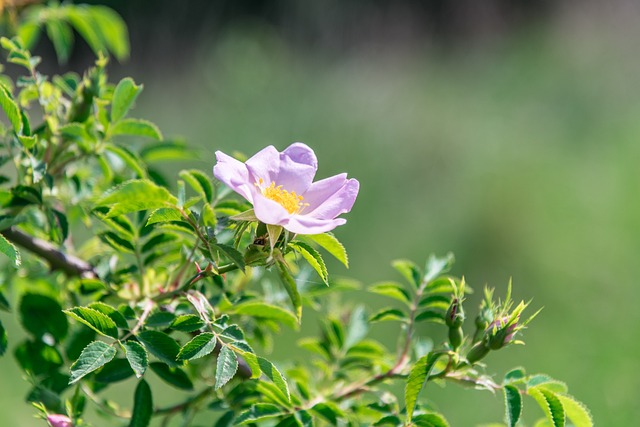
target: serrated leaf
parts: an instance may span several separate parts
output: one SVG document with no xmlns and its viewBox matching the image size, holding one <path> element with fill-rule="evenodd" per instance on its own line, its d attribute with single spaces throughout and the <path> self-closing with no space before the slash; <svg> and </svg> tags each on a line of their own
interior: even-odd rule
<svg viewBox="0 0 640 427">
<path fill-rule="evenodd" d="M 347 417 L 342 409 L 336 404 L 330 401 L 325 401 L 327 402 L 322 402 L 315 405 L 310 409 L 320 415 L 328 421 L 333 425 L 337 425 L 339 419 Z"/>
<path fill-rule="evenodd" d="M 128 112 L 142 88 L 142 86 L 137 86 L 131 78 L 128 77 L 121 80 L 116 87 L 113 94 L 111 112 L 111 121 L 116 122 L 123 118 Z"/>
<path fill-rule="evenodd" d="M 158 331 L 147 330 L 139 333 L 137 337 L 147 350 L 161 361 L 170 366 L 176 366 L 177 364 L 176 359 L 181 347 L 173 338 L 166 334 Z"/>
<path fill-rule="evenodd" d="M 198 170 L 193 169 L 191 170 L 184 170 L 180 171 L 179 176 L 198 194 L 203 197 L 203 200 L 207 203 L 211 203 L 213 199 L 213 186 L 208 176 Z"/>
<path fill-rule="evenodd" d="M 103 366 L 114 358 L 116 354 L 116 349 L 113 347 L 101 341 L 94 341 L 84 348 L 78 359 L 71 367 L 71 375 L 69 384 L 73 384 L 88 374 Z"/>
<path fill-rule="evenodd" d="M 118 329 L 114 321 L 106 315 L 94 309 L 85 307 L 76 307 L 63 311 L 65 313 L 76 320 L 88 326 L 100 334 L 114 339 L 118 339 Z"/>
<path fill-rule="evenodd" d="M 510 385 L 505 385 L 503 389 L 505 401 L 506 419 L 508 427 L 515 427 L 522 413 L 522 397 L 518 388 L 514 386 Z"/>
<path fill-rule="evenodd" d="M 567 416 L 575 427 L 593 427 L 594 423 L 590 411 L 586 408 L 587 407 L 572 396 L 565 394 L 557 394 L 556 396 L 561 402 Z"/>
<path fill-rule="evenodd" d="M 215 349 L 216 341 L 215 335 L 207 331 L 196 336 L 182 347 L 177 357 L 178 361 L 185 360 L 191 360 L 203 357 L 211 353 Z"/>
<path fill-rule="evenodd" d="M 250 302 L 241 303 L 233 306 L 229 312 L 234 314 L 251 316 L 257 318 L 273 320 L 281 322 L 293 329 L 297 329 L 299 325 L 294 314 L 289 311 L 277 306 L 261 302 L 249 301 Z"/>
<path fill-rule="evenodd" d="M 407 420 L 411 421 L 413 414 L 417 398 L 424 384 L 427 380 L 439 358 L 444 355 L 441 353 L 429 353 L 418 360 L 411 369 L 405 387 L 405 402 L 407 414 Z"/>
<path fill-rule="evenodd" d="M 302 314 L 302 300 L 298 291 L 297 286 L 294 279 L 288 269 L 286 265 L 282 262 L 276 262 L 279 274 L 283 284 L 289 296 L 293 306 L 298 322 L 300 322 Z"/>
<path fill-rule="evenodd" d="M 245 263 L 243 254 L 241 253 L 233 247 L 228 245 L 219 244 L 214 245 L 229 258 L 231 262 L 237 266 L 241 271 L 245 272 Z"/>
<path fill-rule="evenodd" d="M 183 220 L 182 215 L 178 209 L 172 208 L 159 208 L 155 210 L 150 215 L 146 225 L 148 225 L 160 222 L 180 221 Z"/>
<path fill-rule="evenodd" d="M 388 321 L 400 321 L 404 322 L 408 320 L 406 313 L 398 309 L 390 308 L 386 308 L 374 314 L 369 318 L 369 322 Z"/>
<path fill-rule="evenodd" d="M 148 365 L 155 374 L 168 384 L 183 390 L 193 390 L 193 384 L 185 372 L 181 369 L 177 367 L 170 367 L 163 363 L 157 362 L 153 362 Z"/>
<path fill-rule="evenodd" d="M 432 310 L 426 310 L 419 313 L 415 318 L 415 322 L 421 322 L 423 321 L 437 323 L 441 324 L 445 323 L 444 320 L 444 313 L 438 311 Z"/>
<path fill-rule="evenodd" d="M 104 143 L 103 146 L 105 150 L 116 155 L 118 157 L 140 178 L 146 178 L 147 174 L 143 161 L 137 157 L 137 155 L 125 148 L 109 143 Z"/>
<path fill-rule="evenodd" d="M 270 418 L 277 417 L 284 414 L 281 408 L 275 405 L 267 403 L 258 403 L 253 405 L 250 409 L 246 411 L 241 413 L 235 420 L 234 425 L 242 425 L 252 423 Z"/>
<path fill-rule="evenodd" d="M 268 360 L 261 357 L 257 357 L 258 362 L 260 369 L 276 386 L 283 394 L 290 403 L 291 399 L 289 390 L 288 385 L 285 379 L 278 369 Z"/>
<path fill-rule="evenodd" d="M 153 412 L 153 402 L 151 389 L 145 380 L 140 380 L 135 390 L 133 410 L 130 422 L 129 427 L 147 427 L 150 423 Z"/>
<path fill-rule="evenodd" d="M 99 370 L 96 373 L 94 378 L 96 382 L 107 383 L 112 383 L 124 380 L 134 375 L 134 372 L 126 359 L 114 359 L 106 364 Z"/>
<path fill-rule="evenodd" d="M 13 99 L 6 88 L 2 85 L 0 85 L 0 106 L 4 111 L 8 118 L 13 128 L 16 133 L 20 133 L 22 126 L 22 122 L 19 108 L 17 104 Z"/>
<path fill-rule="evenodd" d="M 423 279 L 427 284 L 439 276 L 447 272 L 451 267 L 454 261 L 454 257 L 452 253 L 449 253 L 445 256 L 440 258 L 435 256 L 436 255 L 431 255 L 427 261 L 425 269 L 425 273 Z"/>
<path fill-rule="evenodd" d="M 142 137 L 158 140 L 162 140 L 162 134 L 158 127 L 153 123 L 146 120 L 129 118 L 127 119 L 123 119 L 117 122 L 109 129 L 112 136 L 117 136 L 122 135 Z"/>
<path fill-rule="evenodd" d="M 345 267 L 349 268 L 348 257 L 346 250 L 340 241 L 331 233 L 321 233 L 323 234 L 309 235 L 304 236 L 304 240 L 309 240 L 315 243 L 321 247 L 328 252 L 342 263 Z"/>
<path fill-rule="evenodd" d="M 130 180 L 110 190 L 95 203 L 97 207 L 104 206 L 111 207 L 106 217 L 112 217 L 128 213 L 144 210 L 155 209 L 163 207 L 171 207 L 177 204 L 177 200 L 167 189 L 163 188 L 148 180 Z"/>
<path fill-rule="evenodd" d="M 148 366 L 148 356 L 146 351 L 142 345 L 135 341 L 130 340 L 120 344 L 124 350 L 126 358 L 128 362 L 135 374 L 138 379 L 143 376 Z"/>
<path fill-rule="evenodd" d="M 117 325 L 117 327 L 125 329 L 128 328 L 128 323 L 124 317 L 119 311 L 105 303 L 101 302 L 94 302 L 88 305 L 88 307 L 94 310 L 98 311 L 107 316 Z"/>
<path fill-rule="evenodd" d="M 22 323 L 26 330 L 33 334 L 36 338 L 41 338 L 47 333 L 52 335 L 57 341 L 61 341 L 66 335 L 68 330 L 68 323 L 67 318 L 62 311 L 62 308 L 56 300 L 48 296 L 40 294 L 24 294 L 20 302 L 19 309 Z"/>
<path fill-rule="evenodd" d="M 300 241 L 294 241 L 290 242 L 288 246 L 301 255 L 307 261 L 320 277 L 327 286 L 329 284 L 328 279 L 328 272 L 325 264 L 319 252 L 307 244 Z"/>
<path fill-rule="evenodd" d="M 173 313 L 165 311 L 156 311 L 148 317 L 145 326 L 149 328 L 161 328 L 163 329 L 169 327 L 172 323 L 176 316 Z"/>
<path fill-rule="evenodd" d="M 521 381 L 525 378 L 526 374 L 525 370 L 521 367 L 518 367 L 513 369 L 505 374 L 503 382 L 506 384 L 508 384 Z"/>
<path fill-rule="evenodd" d="M 411 297 L 401 284 L 396 282 L 388 281 L 374 284 L 368 288 L 369 291 L 377 294 L 387 296 L 396 299 L 405 303 L 410 304 L 411 302 Z"/>
<path fill-rule="evenodd" d="M 107 48 L 111 51 L 116 58 L 121 61 L 127 58 L 129 54 L 129 43 L 127 26 L 121 17 L 111 8 L 104 6 L 92 5 L 88 11 L 98 32 Z"/>
<path fill-rule="evenodd" d="M 445 418 L 441 415 L 436 413 L 430 413 L 428 414 L 422 414 L 417 416 L 412 419 L 413 424 L 417 427 L 449 427 L 449 425 Z"/>
<path fill-rule="evenodd" d="M 391 265 L 404 277 L 407 282 L 415 286 L 416 288 L 420 286 L 422 282 L 422 276 L 417 266 L 412 262 L 408 260 L 404 260 L 394 260 Z"/>
<path fill-rule="evenodd" d="M 527 390 L 527 393 L 535 399 L 543 411 L 546 415 L 547 419 L 552 425 L 554 427 L 565 427 L 566 415 L 562 403 L 556 395 L 555 393 L 540 387 L 532 387 Z"/>
<path fill-rule="evenodd" d="M 0 236 L 0 250 L 4 255 L 8 257 L 11 262 L 15 267 L 19 267 L 21 263 L 21 258 L 20 253 L 13 244 L 6 239 L 1 233 Z"/>
<path fill-rule="evenodd" d="M 221 349 L 217 359 L 217 364 L 215 382 L 215 388 L 219 389 L 232 379 L 236 372 L 238 367 L 238 362 L 235 353 L 229 347 L 225 345 Z"/>
<path fill-rule="evenodd" d="M 180 331 L 185 332 L 192 332 L 200 329 L 204 326 L 204 322 L 199 316 L 195 315 L 183 315 L 176 317 L 170 326 L 170 328 Z"/>
</svg>

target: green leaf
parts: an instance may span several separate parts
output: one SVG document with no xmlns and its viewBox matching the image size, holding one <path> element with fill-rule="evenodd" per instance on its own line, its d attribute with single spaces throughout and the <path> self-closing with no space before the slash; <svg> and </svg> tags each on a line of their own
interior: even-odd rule
<svg viewBox="0 0 640 427">
<path fill-rule="evenodd" d="M 94 341 L 87 346 L 82 352 L 79 358 L 71 367 L 71 375 L 69 384 L 72 384 L 76 382 L 86 375 L 94 371 L 112 360 L 116 354 L 116 349 L 113 347 L 101 341 Z"/>
<path fill-rule="evenodd" d="M 117 327 L 125 329 L 128 328 L 128 324 L 126 320 L 122 314 L 117 310 L 109 305 L 102 302 L 94 302 L 90 304 L 89 303 L 88 307 L 101 313 L 109 317 L 117 326 Z"/>
<path fill-rule="evenodd" d="M 135 83 L 131 78 L 128 77 L 121 80 L 116 87 L 113 94 L 111 113 L 111 121 L 116 122 L 123 118 L 129 110 L 142 89 L 142 85 L 138 86 Z"/>
<path fill-rule="evenodd" d="M 114 321 L 106 315 L 94 309 L 85 307 L 75 307 L 64 311 L 67 315 L 88 326 L 103 336 L 107 336 L 117 340 L 118 337 L 118 330 Z"/>
<path fill-rule="evenodd" d="M 505 399 L 506 419 L 508 427 L 515 427 L 522 413 L 523 404 L 522 399 L 520 392 L 518 388 L 512 385 L 505 385 L 503 389 Z"/>
<path fill-rule="evenodd" d="M 444 257 L 439 258 L 433 255 L 431 255 L 427 261 L 425 269 L 425 274 L 423 280 L 428 283 L 435 279 L 439 276 L 447 272 L 451 267 L 454 261 L 454 257 L 452 253 L 449 253 Z"/>
<path fill-rule="evenodd" d="M 193 384 L 185 372 L 181 369 L 177 367 L 170 367 L 163 363 L 157 362 L 152 362 L 149 366 L 155 374 L 167 383 L 179 389 L 186 390 L 193 390 Z"/>
<path fill-rule="evenodd" d="M 578 401 L 572 396 L 564 394 L 557 394 L 556 397 L 560 400 L 567 416 L 576 427 L 593 427 L 594 423 L 591 414 L 584 404 Z"/>
<path fill-rule="evenodd" d="M 199 316 L 195 315 L 181 315 L 174 319 L 174 320 L 170 326 L 173 329 L 184 332 L 192 332 L 201 329 L 205 324 L 203 320 Z"/>
<path fill-rule="evenodd" d="M 349 266 L 347 253 L 344 247 L 336 237 L 331 233 L 322 233 L 324 234 L 308 235 L 304 236 L 304 240 L 309 240 L 317 244 L 337 259 L 344 265 L 348 268 Z"/>
<path fill-rule="evenodd" d="M 424 321 L 436 323 L 443 324 L 445 323 L 444 318 L 444 313 L 438 311 L 432 310 L 426 310 L 419 313 L 415 318 L 415 322 L 420 322 Z"/>
<path fill-rule="evenodd" d="M 6 331 L 3 326 L 2 322 L 0 322 L 0 356 L 4 355 L 6 351 L 8 344 L 7 335 Z"/>
<path fill-rule="evenodd" d="M 323 281 L 324 283 L 328 285 L 328 272 L 325 264 L 319 252 L 307 244 L 300 241 L 294 241 L 290 242 L 288 246 L 301 255 L 311 266 L 317 273 Z"/>
<path fill-rule="evenodd" d="M 123 359 L 115 359 L 104 365 L 100 370 L 96 372 L 94 379 L 98 382 L 105 383 L 111 383 L 121 381 L 132 376 L 134 373 L 127 360 Z"/>
<path fill-rule="evenodd" d="M 148 366 L 148 356 L 146 350 L 139 343 L 135 341 L 130 340 L 120 344 L 124 350 L 126 358 L 128 362 L 135 374 L 138 379 L 143 376 Z"/>
<path fill-rule="evenodd" d="M 146 120 L 129 118 L 127 119 L 123 119 L 115 123 L 110 129 L 110 134 L 113 136 L 125 135 L 130 136 L 144 137 L 154 139 L 159 141 L 163 139 L 162 133 L 155 124 Z"/>
<path fill-rule="evenodd" d="M 275 405 L 267 403 L 258 403 L 253 405 L 250 409 L 240 414 L 235 420 L 234 425 L 242 425 L 264 420 L 270 418 L 277 417 L 284 414 L 283 413 L 282 409 Z"/>
<path fill-rule="evenodd" d="M 20 253 L 13 244 L 6 239 L 1 233 L 0 235 L 0 252 L 7 256 L 11 262 L 15 267 L 19 267 L 21 263 L 21 258 Z"/>
<path fill-rule="evenodd" d="M 179 175 L 185 182 L 191 186 L 196 193 L 202 196 L 206 203 L 211 203 L 213 199 L 213 186 L 209 177 L 202 172 L 198 170 L 193 169 L 191 170 L 184 170 L 180 171 Z"/>
<path fill-rule="evenodd" d="M 148 225 L 160 222 L 180 221 L 183 220 L 182 215 L 178 209 L 172 208 L 158 208 L 151 213 L 148 220 L 146 225 Z"/>
<path fill-rule="evenodd" d="M 327 402 L 322 402 L 315 405 L 310 409 L 320 415 L 328 421 L 333 425 L 338 425 L 338 419 L 347 417 L 346 415 L 338 405 L 330 401 L 325 401 Z"/>
<path fill-rule="evenodd" d="M 61 341 L 66 335 L 68 330 L 68 323 L 67 318 L 62 311 L 62 308 L 56 300 L 48 296 L 40 294 L 28 294 L 23 295 L 20 304 L 19 309 L 23 326 L 37 338 L 41 338 L 46 334 L 52 335 L 57 341 Z"/>
<path fill-rule="evenodd" d="M 11 312 L 10 304 L 2 292 L 0 290 L 0 310 L 2 310 L 6 312 Z"/>
<path fill-rule="evenodd" d="M 164 333 L 158 331 L 146 330 L 138 334 L 137 337 L 147 350 L 161 361 L 170 366 L 177 366 L 176 358 L 180 350 L 180 347 L 176 340 Z"/>
<path fill-rule="evenodd" d="M 302 314 L 302 300 L 298 291 L 296 282 L 295 281 L 284 262 L 278 261 L 276 263 L 278 270 L 280 276 L 283 284 L 289 296 L 293 306 L 298 322 L 300 322 Z"/>
<path fill-rule="evenodd" d="M 565 427 L 566 415 L 562 403 L 555 393 L 543 388 L 537 387 L 532 387 L 527 390 L 527 393 L 535 399 L 543 411 L 546 415 L 547 419 L 553 427 Z"/>
<path fill-rule="evenodd" d="M 0 105 L 4 111 L 8 118 L 13 128 L 16 133 L 20 133 L 22 127 L 22 123 L 21 116 L 19 108 L 17 104 L 13 99 L 7 89 L 2 85 L 0 85 Z"/>
<path fill-rule="evenodd" d="M 299 325 L 297 319 L 294 314 L 289 311 L 277 306 L 261 302 L 250 301 L 248 302 L 241 303 L 232 307 L 230 313 L 241 315 L 246 315 L 261 319 L 267 319 L 281 322 L 293 329 L 297 329 Z"/>
<path fill-rule="evenodd" d="M 352 310 L 348 325 L 347 332 L 344 342 L 344 347 L 348 349 L 362 340 L 367 334 L 369 327 L 365 310 L 362 305 L 358 305 Z"/>
<path fill-rule="evenodd" d="M 518 367 L 513 369 L 505 374 L 503 382 L 506 384 L 514 383 L 522 381 L 525 377 L 526 373 L 523 367 Z"/>
<path fill-rule="evenodd" d="M 403 302 L 407 304 L 411 304 L 411 297 L 401 284 L 395 282 L 389 281 L 378 283 L 373 285 L 368 288 L 369 291 L 377 294 L 387 296 L 398 300 Z"/>
<path fill-rule="evenodd" d="M 424 384 L 427 380 L 439 358 L 444 355 L 441 353 L 428 353 L 428 354 L 419 359 L 413 366 L 410 371 L 405 388 L 405 402 L 407 414 L 407 420 L 411 421 L 417 398 Z"/>
<path fill-rule="evenodd" d="M 120 158 L 132 171 L 134 171 L 139 178 L 145 178 L 147 175 L 143 161 L 137 157 L 137 155 L 130 151 L 122 147 L 109 143 L 104 143 L 104 149 L 114 154 Z"/>
<path fill-rule="evenodd" d="M 436 413 L 430 413 L 428 414 L 422 414 L 417 416 L 412 419 L 413 424 L 417 427 L 449 427 L 449 425 L 445 418 L 441 415 Z"/>
<path fill-rule="evenodd" d="M 102 196 L 96 203 L 97 207 L 104 206 L 111 207 L 106 217 L 112 217 L 128 213 L 144 210 L 155 209 L 163 207 L 171 207 L 177 205 L 177 199 L 166 189 L 157 185 L 150 181 L 146 180 L 130 180 L 112 189 Z"/>
<path fill-rule="evenodd" d="M 222 347 L 217 359 L 217 364 L 215 382 L 215 388 L 219 389 L 232 379 L 236 372 L 238 367 L 237 355 L 226 345 Z"/>
<path fill-rule="evenodd" d="M 134 396 L 134 405 L 129 427 L 147 427 L 150 423 L 153 413 L 153 405 L 151 389 L 145 380 L 140 380 L 136 388 Z"/>
<path fill-rule="evenodd" d="M 146 321 L 145 326 L 149 328 L 161 328 L 163 329 L 169 327 L 172 323 L 176 316 L 173 313 L 165 311 L 156 311 L 148 317 Z"/>
<path fill-rule="evenodd" d="M 245 272 L 245 265 L 244 256 L 237 250 L 231 246 L 222 244 L 216 244 L 215 246 L 229 258 L 231 262 L 237 266 L 241 271 Z"/>
<path fill-rule="evenodd" d="M 92 5 L 88 11 L 104 43 L 113 54 L 120 62 L 129 56 L 129 40 L 127 26 L 121 17 L 112 9 L 108 7 Z"/>
<path fill-rule="evenodd" d="M 291 399 L 289 390 L 288 385 L 285 379 L 278 369 L 268 360 L 261 357 L 257 357 L 258 362 L 260 369 L 277 387 L 283 394 L 290 403 Z"/>
<path fill-rule="evenodd" d="M 177 357 L 178 361 L 187 360 L 191 360 L 203 357 L 211 353 L 215 349 L 216 341 L 215 335 L 207 331 L 196 336 L 182 347 Z"/>
<path fill-rule="evenodd" d="M 396 260 L 392 262 L 392 266 L 411 284 L 413 284 L 416 288 L 420 286 L 422 282 L 422 276 L 418 268 L 415 264 L 410 261 L 406 260 Z"/>
<path fill-rule="evenodd" d="M 65 23 L 56 19 L 50 19 L 45 24 L 47 34 L 53 45 L 60 63 L 66 63 L 70 54 L 73 43 L 73 33 L 70 27 Z"/>
<path fill-rule="evenodd" d="M 386 321 L 399 321 L 403 322 L 407 321 L 407 315 L 402 311 L 398 309 L 390 308 L 386 308 L 374 314 L 369 318 L 369 322 Z"/>
</svg>

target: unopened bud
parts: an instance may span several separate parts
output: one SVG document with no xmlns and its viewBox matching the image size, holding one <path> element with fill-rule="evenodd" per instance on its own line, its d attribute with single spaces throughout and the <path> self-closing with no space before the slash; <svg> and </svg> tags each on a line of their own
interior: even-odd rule
<svg viewBox="0 0 640 427">
<path fill-rule="evenodd" d="M 74 427 L 70 418 L 64 415 L 60 414 L 49 414 L 51 415 L 47 415 L 47 420 L 51 426 L 52 427 Z"/>
<path fill-rule="evenodd" d="M 491 323 L 487 329 L 487 342 L 490 348 L 494 350 L 500 349 L 512 341 L 517 330 L 518 322 L 517 318 L 511 323 L 509 323 L 509 318 L 505 317 L 506 318 L 498 319 Z"/>
<path fill-rule="evenodd" d="M 469 351 L 466 357 L 468 362 L 472 365 L 483 358 L 489 353 L 490 349 L 483 341 L 480 341 L 475 344 Z"/>
<path fill-rule="evenodd" d="M 446 313 L 445 318 L 446 323 L 450 328 L 455 327 L 461 327 L 464 321 L 465 317 L 463 308 L 461 302 L 459 298 L 453 298 L 453 299 Z"/>
</svg>

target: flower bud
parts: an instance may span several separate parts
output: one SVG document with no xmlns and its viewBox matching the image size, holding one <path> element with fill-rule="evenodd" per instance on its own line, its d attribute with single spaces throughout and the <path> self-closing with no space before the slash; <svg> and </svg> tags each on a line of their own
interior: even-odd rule
<svg viewBox="0 0 640 427">
<path fill-rule="evenodd" d="M 446 313 L 445 317 L 445 321 L 447 325 L 451 328 L 457 328 L 461 327 L 464 321 L 465 317 L 463 309 L 461 302 L 459 298 L 454 297 Z"/>
<path fill-rule="evenodd" d="M 512 341 L 518 328 L 518 318 L 515 318 L 510 324 L 508 316 L 503 318 L 496 320 L 489 325 L 485 336 L 489 347 L 494 350 L 500 349 Z"/>
<path fill-rule="evenodd" d="M 472 365 L 483 358 L 489 353 L 490 349 L 483 341 L 480 341 L 473 345 L 473 346 L 469 351 L 466 357 L 468 362 Z"/>
<path fill-rule="evenodd" d="M 47 415 L 47 420 L 51 426 L 52 427 L 73 427 L 73 425 L 71 419 L 64 415 L 60 414 L 49 414 L 51 415 Z"/>
</svg>

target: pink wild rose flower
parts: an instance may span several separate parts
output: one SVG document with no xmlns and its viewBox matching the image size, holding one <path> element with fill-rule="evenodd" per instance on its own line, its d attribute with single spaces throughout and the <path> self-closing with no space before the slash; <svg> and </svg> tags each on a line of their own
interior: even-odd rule
<svg viewBox="0 0 640 427">
<path fill-rule="evenodd" d="M 60 414 L 49 414 L 51 415 L 47 415 L 47 420 L 52 427 L 73 427 L 73 425 L 71 419 L 64 415 Z"/>
<path fill-rule="evenodd" d="M 359 190 L 359 182 L 355 179 L 346 179 L 346 173 L 333 176 L 319 181 L 313 182 L 317 169 L 317 159 L 313 150 L 303 143 L 295 142 L 280 153 L 274 146 L 268 146 L 243 163 L 219 151 L 216 152 L 217 162 L 213 169 L 214 176 L 254 205 L 255 218 L 266 224 L 278 225 L 293 233 L 310 235 L 326 232 L 346 223 L 345 219 L 336 217 L 351 210 Z"/>
</svg>

